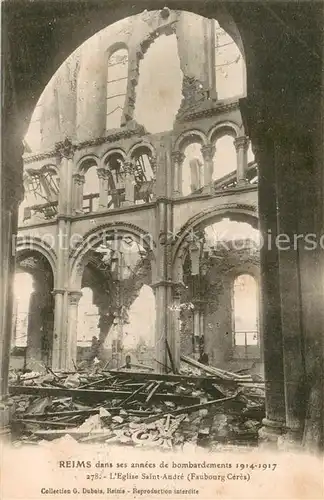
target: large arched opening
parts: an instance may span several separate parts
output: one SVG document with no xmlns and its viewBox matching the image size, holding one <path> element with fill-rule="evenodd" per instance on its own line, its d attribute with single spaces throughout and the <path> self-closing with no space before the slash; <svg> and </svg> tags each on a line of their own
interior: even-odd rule
<svg viewBox="0 0 324 500">
<path fill-rule="evenodd" d="M 50 263 L 45 256 L 36 250 L 31 249 L 18 251 L 16 269 L 14 280 L 14 297 L 11 354 L 10 364 L 12 369 L 28 369 L 43 373 L 52 363 L 54 316 L 54 301 L 53 296 L 54 280 L 53 271 Z"/>
<path fill-rule="evenodd" d="M 73 263 L 71 283 L 74 289 L 80 289 L 81 293 L 77 306 L 77 319 L 76 344 L 72 349 L 76 355 L 76 365 L 83 367 L 91 366 L 95 361 L 100 362 L 102 367 L 121 368 L 126 363 L 126 356 L 131 356 L 132 364 L 152 367 L 154 358 L 155 324 L 155 299 L 152 287 L 152 253 L 145 240 L 140 239 L 126 230 L 109 230 L 100 230 L 100 235 L 94 238 L 89 247 L 84 240 L 83 252 L 80 248 Z M 142 314 L 145 309 L 146 322 L 142 322 Z"/>
<path fill-rule="evenodd" d="M 249 369 L 263 376 L 262 356 L 260 346 L 262 342 L 259 326 L 259 314 L 260 236 L 257 226 L 257 220 L 242 213 L 228 213 L 211 215 L 183 231 L 174 262 L 174 278 L 181 279 L 183 284 L 180 297 L 179 309 L 181 354 L 202 360 L 208 356 L 208 364 L 230 370 Z M 248 277 L 243 296 L 244 304 L 238 290 L 238 277 Z"/>
</svg>

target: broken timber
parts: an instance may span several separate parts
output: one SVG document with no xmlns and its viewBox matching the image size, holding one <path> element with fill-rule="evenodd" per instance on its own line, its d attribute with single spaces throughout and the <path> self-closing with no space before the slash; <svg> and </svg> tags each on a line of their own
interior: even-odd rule
<svg viewBox="0 0 324 500">
<path fill-rule="evenodd" d="M 11 385 L 9 388 L 9 394 L 12 395 L 23 395 L 21 394 L 40 396 L 51 396 L 56 397 L 60 396 L 85 398 L 89 401 L 102 401 L 110 399 L 119 399 L 128 398 L 134 395 L 134 393 L 130 391 L 108 390 L 78 389 L 73 389 L 58 387 L 24 386 L 19 385 Z M 199 404 L 201 398 L 192 396 L 168 393 L 153 393 L 151 400 L 164 401 L 173 401 L 182 404 Z M 136 394 L 136 400 L 145 402 L 148 395 L 140 392 Z"/>
</svg>

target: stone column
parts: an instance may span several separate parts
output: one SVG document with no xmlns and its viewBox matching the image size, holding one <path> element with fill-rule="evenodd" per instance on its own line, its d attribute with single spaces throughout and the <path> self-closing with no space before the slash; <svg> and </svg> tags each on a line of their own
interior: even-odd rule
<svg viewBox="0 0 324 500">
<path fill-rule="evenodd" d="M 157 154 L 157 162 L 159 166 L 157 173 L 156 228 L 156 238 L 155 282 L 151 285 L 155 292 L 156 304 L 155 350 L 156 368 L 157 372 L 166 372 L 172 368 L 168 351 L 170 348 L 174 367 L 178 366 L 179 360 L 175 357 L 179 355 L 171 350 L 177 341 L 174 336 L 171 313 L 173 299 L 172 294 L 172 251 L 173 229 L 173 210 L 171 197 L 173 192 L 173 179 L 171 151 L 171 143 L 160 144 Z"/>
<path fill-rule="evenodd" d="M 152 286 L 155 293 L 156 312 L 155 339 L 155 357 L 156 371 L 162 373 L 167 371 L 168 361 L 166 345 L 167 335 L 167 308 L 168 304 L 167 297 L 168 293 L 167 289 L 168 285 L 166 278 L 166 254 L 165 252 L 167 240 L 166 227 L 166 205 L 163 199 L 159 199 L 156 208 L 157 227 L 158 231 L 157 252 L 157 280 Z"/>
<path fill-rule="evenodd" d="M 57 267 L 55 288 L 53 292 L 55 297 L 54 323 L 53 350 L 52 366 L 54 370 L 64 368 L 66 364 L 65 357 L 65 352 L 68 336 L 68 324 L 67 320 L 68 308 L 69 263 L 72 207 L 72 187 L 73 159 L 75 147 L 67 138 L 65 141 L 56 145 L 57 160 L 59 164 L 60 180 L 60 186 L 57 221 L 57 240 L 56 244 L 57 260 Z"/>
<path fill-rule="evenodd" d="M 32 292 L 29 303 L 28 322 L 27 347 L 27 367 L 32 369 L 36 371 L 40 370 L 40 365 L 42 361 L 42 327 L 41 316 L 40 312 L 44 304 L 45 295 L 39 290 Z"/>
<path fill-rule="evenodd" d="M 67 315 L 68 327 L 68 332 L 67 343 L 65 347 L 64 354 L 64 369 L 69 370 L 75 370 L 74 364 L 77 365 L 77 338 L 78 316 L 78 307 L 79 301 L 82 296 L 82 292 L 78 291 L 68 291 L 68 311 Z"/>
<path fill-rule="evenodd" d="M 248 158 L 247 156 L 249 144 L 249 140 L 246 136 L 237 137 L 234 141 L 235 146 L 237 155 L 237 184 L 238 186 L 247 184 L 246 176 L 247 172 L 248 164 Z"/>
<path fill-rule="evenodd" d="M 275 143 L 275 163 L 277 198 L 277 215 L 278 231 L 281 235 L 279 254 L 279 276 L 281 303 L 281 320 L 283 343 L 285 387 L 286 420 L 287 432 L 286 441 L 292 441 L 292 443 L 301 443 L 306 407 L 306 377 L 304 324 L 302 296 L 302 284 L 303 274 L 308 271 L 304 269 L 300 260 L 303 252 L 304 241 L 295 238 L 299 235 L 304 233 L 302 226 L 302 219 L 306 219 L 303 210 L 307 213 L 309 205 L 302 207 L 300 203 L 303 188 L 307 185 L 301 181 L 308 167 L 307 148 L 302 137 L 295 137 L 293 131 L 290 137 L 278 136 Z M 305 231 L 312 232 L 312 220 L 304 227 Z M 307 308 L 311 306 L 306 303 L 304 307 L 307 315 Z M 308 301 L 312 297 L 307 297 Z"/>
<path fill-rule="evenodd" d="M 281 321 L 281 306 L 279 276 L 279 252 L 275 243 L 278 234 L 277 223 L 276 188 L 274 165 L 274 140 L 265 134 L 258 139 L 255 152 L 259 168 L 259 221 L 260 233 L 264 240 L 260 250 L 260 286 L 261 290 L 260 297 L 260 335 L 262 339 L 265 377 L 266 405 L 266 417 L 263 421 L 263 426 L 260 432 L 260 438 L 265 442 L 276 445 L 279 436 L 285 431 L 285 399 L 284 376 L 283 345 Z"/>
<path fill-rule="evenodd" d="M 210 144 L 202 147 L 201 150 L 204 160 L 204 186 L 210 186 L 211 190 L 212 188 L 212 180 L 214 167 L 214 163 L 213 161 L 215 153 L 216 148 L 215 145 Z"/>
<path fill-rule="evenodd" d="M 15 266 L 15 247 L 18 219 L 18 206 L 23 198 L 22 174 L 23 170 L 22 155 L 22 145 L 17 125 L 13 123 L 12 108 L 7 113 L 6 125 L 3 137 L 2 152 L 2 162 L 0 170 L 0 282 L 0 309 L 1 313 L 0 320 L 0 439 L 6 439 L 10 434 L 9 425 L 12 407 L 8 400 L 8 379 L 11 345 L 13 306 L 13 289 Z M 7 110 L 3 109 L 3 114 Z"/>
<path fill-rule="evenodd" d="M 77 173 L 73 175 L 73 187 L 74 185 L 73 194 L 73 212 L 78 213 L 82 213 L 83 209 L 83 188 L 85 181 L 85 176 L 79 173 Z"/>
<path fill-rule="evenodd" d="M 180 307 L 181 303 L 181 293 L 183 289 L 184 285 L 181 283 L 173 283 L 172 292 L 172 306 L 170 309 L 171 318 L 170 327 L 172 332 L 172 336 L 170 348 L 173 355 L 174 363 L 177 373 L 180 369 L 180 337 L 181 333 L 180 322 L 180 315 L 181 311 Z"/>
<path fill-rule="evenodd" d="M 61 336 L 63 320 L 64 302 L 64 289 L 54 289 L 52 293 L 54 297 L 54 314 L 53 337 L 52 365 L 52 370 L 59 370 L 61 361 Z"/>
<path fill-rule="evenodd" d="M 97 173 L 99 180 L 99 210 L 106 210 L 108 205 L 108 195 L 107 182 L 108 184 L 107 175 L 107 170 L 103 167 L 99 167 L 101 168 L 97 168 Z"/>
<path fill-rule="evenodd" d="M 181 151 L 174 151 L 172 154 L 173 177 L 173 195 L 176 196 L 181 196 L 182 194 L 182 166 L 185 156 Z"/>
<path fill-rule="evenodd" d="M 135 185 L 134 168 L 132 162 L 128 160 L 129 161 L 125 161 L 124 165 L 125 175 L 125 199 L 124 206 L 133 205 L 134 205 L 135 201 Z"/>
</svg>

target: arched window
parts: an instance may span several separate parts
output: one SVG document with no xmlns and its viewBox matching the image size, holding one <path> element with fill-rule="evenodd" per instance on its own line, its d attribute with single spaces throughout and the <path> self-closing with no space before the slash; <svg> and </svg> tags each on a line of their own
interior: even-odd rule
<svg viewBox="0 0 324 500">
<path fill-rule="evenodd" d="M 83 191 L 83 212 L 87 213 L 91 213 L 97 211 L 99 206 L 99 180 L 96 169 L 96 166 L 91 166 L 86 170 L 85 175 L 85 181 Z"/>
<path fill-rule="evenodd" d="M 216 88 L 218 99 L 227 99 L 244 95 L 245 65 L 244 60 L 238 47 L 229 34 L 220 27 L 217 21 L 214 21 L 215 45 L 215 58 Z"/>
<path fill-rule="evenodd" d="M 259 342 L 258 323 L 258 294 L 257 283 L 254 277 L 248 274 L 241 274 L 234 279 L 233 302 L 233 313 L 234 332 L 233 339 L 234 349 L 237 347 L 247 349 L 251 346 L 258 346 Z"/>
<path fill-rule="evenodd" d="M 219 180 L 229 174 L 236 171 L 237 165 L 237 157 L 236 150 L 234 144 L 234 139 L 230 134 L 225 134 L 217 139 L 215 145 L 215 152 L 213 161 L 214 165 L 213 172 L 213 181 Z"/>
<path fill-rule="evenodd" d="M 185 155 L 182 167 L 182 194 L 186 196 L 196 191 L 204 186 L 204 162 L 201 150 L 202 146 L 200 143 L 195 142 L 189 144 L 184 150 L 184 155 Z"/>
<path fill-rule="evenodd" d="M 100 331 L 98 325 L 100 315 L 99 317 L 98 307 L 93 304 L 93 293 L 91 288 L 86 287 L 82 289 L 82 296 L 79 302 L 78 307 L 78 316 L 77 339 L 77 343 L 78 347 L 91 347 L 92 338 L 95 337 L 99 338 Z"/>
<path fill-rule="evenodd" d="M 125 195 L 125 180 L 124 159 L 123 155 L 119 152 L 115 152 L 110 154 L 106 161 L 108 176 L 108 208 L 117 208 L 121 206 L 122 201 L 124 201 Z"/>
<path fill-rule="evenodd" d="M 124 108 L 127 91 L 128 71 L 128 53 L 127 49 L 119 49 L 111 55 L 108 61 L 107 76 L 106 99 L 106 130 L 120 127 Z"/>
<path fill-rule="evenodd" d="M 134 160 L 135 174 L 135 182 L 151 181 L 154 177 L 152 166 L 152 155 L 151 150 L 144 146 L 136 149 L 132 156 Z"/>
</svg>

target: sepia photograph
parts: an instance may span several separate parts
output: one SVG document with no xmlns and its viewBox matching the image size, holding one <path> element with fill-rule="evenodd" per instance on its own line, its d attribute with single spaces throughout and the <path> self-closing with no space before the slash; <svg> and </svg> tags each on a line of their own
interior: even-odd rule
<svg viewBox="0 0 324 500">
<path fill-rule="evenodd" d="M 3 500 L 128 499 L 324 499 L 324 1 L 290 0 L 1 0 L 1 100 L 0 239 L 0 495 Z"/>
</svg>

